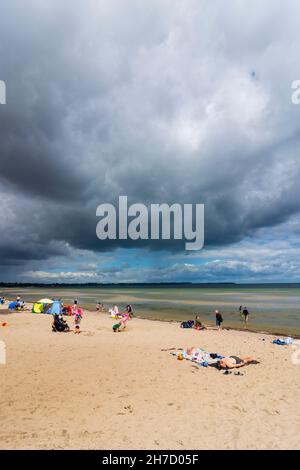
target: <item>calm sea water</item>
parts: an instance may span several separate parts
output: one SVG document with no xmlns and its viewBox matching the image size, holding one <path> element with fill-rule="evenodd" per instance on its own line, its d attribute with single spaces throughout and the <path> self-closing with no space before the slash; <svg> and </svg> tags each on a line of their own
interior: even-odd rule
<svg viewBox="0 0 300 470">
<path fill-rule="evenodd" d="M 1 290 L 0 294 L 14 299 L 18 294 L 26 301 L 34 301 L 43 297 L 60 298 L 66 303 L 72 303 L 75 297 L 83 307 L 93 309 L 98 301 L 108 307 L 117 304 L 121 310 L 128 302 L 133 305 L 135 315 L 144 318 L 152 319 L 181 321 L 194 318 L 195 314 L 200 314 L 203 322 L 209 325 L 214 325 L 214 310 L 217 309 L 222 312 L 225 322 L 223 327 L 243 328 L 243 324 L 238 311 L 240 305 L 246 306 L 250 312 L 249 329 L 276 333 L 300 335 L 300 285 L 274 285 L 264 286 L 256 285 L 248 286 L 236 285 L 205 287 L 179 285 L 175 287 L 161 286 L 122 287 L 124 286 L 92 288 L 88 287 L 72 288 L 52 288 L 48 287 L 38 288 L 5 288 Z"/>
</svg>

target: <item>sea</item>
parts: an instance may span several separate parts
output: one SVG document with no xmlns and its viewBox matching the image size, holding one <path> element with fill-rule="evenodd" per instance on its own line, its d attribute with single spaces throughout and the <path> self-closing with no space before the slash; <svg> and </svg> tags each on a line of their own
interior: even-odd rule
<svg viewBox="0 0 300 470">
<path fill-rule="evenodd" d="M 195 315 L 200 315 L 203 323 L 209 325 L 214 325 L 216 308 L 222 313 L 224 320 L 223 328 L 244 329 L 300 337 L 300 284 L 221 284 L 203 285 L 199 284 L 153 285 L 114 285 L 94 287 L 82 286 L 57 286 L 0 288 L 0 294 L 7 298 L 14 299 L 19 295 L 25 301 L 36 301 L 42 298 L 60 299 L 66 304 L 73 304 L 74 299 L 78 299 L 78 303 L 84 308 L 94 310 L 97 302 L 103 303 L 107 309 L 116 304 L 121 311 L 128 304 L 132 305 L 135 316 L 151 320 L 172 321 L 179 322 L 195 318 Z M 245 325 L 239 311 L 240 306 L 246 307 L 250 313 L 249 324 Z"/>
</svg>

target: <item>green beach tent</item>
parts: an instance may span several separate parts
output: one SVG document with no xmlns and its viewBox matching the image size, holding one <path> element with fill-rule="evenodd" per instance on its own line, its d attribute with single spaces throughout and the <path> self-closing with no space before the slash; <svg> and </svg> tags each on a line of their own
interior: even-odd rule
<svg viewBox="0 0 300 470">
<path fill-rule="evenodd" d="M 35 304 L 34 302 L 32 309 L 32 313 L 43 313 L 44 311 L 44 304 L 37 302 Z"/>
</svg>

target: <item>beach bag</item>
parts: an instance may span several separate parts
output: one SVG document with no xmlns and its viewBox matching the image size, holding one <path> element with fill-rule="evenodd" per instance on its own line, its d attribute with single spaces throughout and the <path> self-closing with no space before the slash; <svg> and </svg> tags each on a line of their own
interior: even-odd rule
<svg viewBox="0 0 300 470">
<path fill-rule="evenodd" d="M 180 326 L 182 327 L 180 328 L 192 328 L 194 326 L 194 322 L 193 320 L 190 320 L 182 322 Z"/>
</svg>

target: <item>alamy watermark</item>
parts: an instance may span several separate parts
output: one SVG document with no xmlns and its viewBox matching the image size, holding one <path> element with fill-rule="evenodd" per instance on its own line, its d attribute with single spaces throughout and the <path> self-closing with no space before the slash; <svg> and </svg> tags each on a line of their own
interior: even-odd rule
<svg viewBox="0 0 300 470">
<path fill-rule="evenodd" d="M 96 231 L 97 237 L 101 240 L 124 240 L 128 239 L 135 240 L 185 240 L 185 250 L 199 250 L 203 248 L 204 242 L 204 204 L 183 204 L 175 203 L 171 205 L 165 204 L 151 204 L 149 208 L 143 204 L 137 203 L 128 206 L 128 200 L 127 196 L 120 196 L 118 208 L 111 204 L 105 203 L 98 206 L 96 212 L 96 216 L 101 218 L 97 224 Z"/>
<path fill-rule="evenodd" d="M 300 340 L 294 340 L 292 346 L 292 347 L 295 351 L 292 353 L 291 360 L 293 365 L 299 365 L 300 363 Z"/>
<path fill-rule="evenodd" d="M 0 365 L 5 365 L 6 363 L 6 345 L 4 341 L 0 340 Z"/>
<path fill-rule="evenodd" d="M 4 81 L 0 80 L 0 104 L 6 104 L 6 85 Z"/>
<path fill-rule="evenodd" d="M 291 88 L 294 90 L 291 96 L 291 100 L 293 104 L 298 105 L 300 104 L 300 80 L 294 80 L 291 85 Z"/>
</svg>

